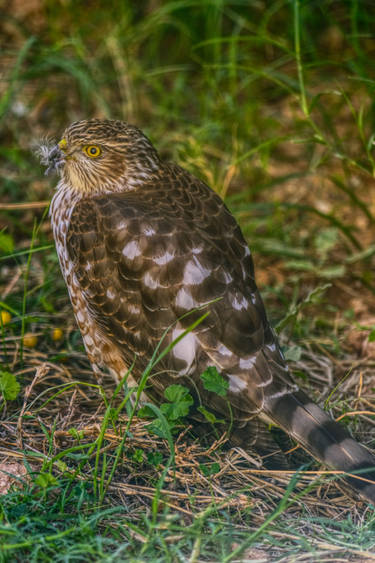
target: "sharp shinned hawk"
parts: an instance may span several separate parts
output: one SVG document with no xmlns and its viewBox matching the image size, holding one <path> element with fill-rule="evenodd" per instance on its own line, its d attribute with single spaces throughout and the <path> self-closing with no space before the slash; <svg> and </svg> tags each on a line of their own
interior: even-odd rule
<svg viewBox="0 0 375 563">
<path fill-rule="evenodd" d="M 293 383 L 275 334 L 268 321 L 263 303 L 255 282 L 251 253 L 236 221 L 219 196 L 204 183 L 176 164 L 163 162 L 150 142 L 138 128 L 120 121 L 91 119 L 74 123 L 66 129 L 58 145 L 45 150 L 44 163 L 59 171 L 61 177 L 51 204 L 52 227 L 62 271 L 90 362 L 97 373 L 107 370 L 121 377 L 136 358 L 132 374 L 138 380 L 166 330 L 163 346 L 167 346 L 207 310 L 208 316 L 181 339 L 163 359 L 149 379 L 147 392 L 157 401 L 161 401 L 166 386 L 178 382 L 188 387 L 195 400 L 222 418 L 232 422 L 232 436 L 262 446 L 256 436 L 260 427 L 271 420 L 296 440 L 311 454 L 331 467 L 349 473 L 360 472 L 362 478 L 346 477 L 348 481 L 370 501 L 375 502 L 375 456 L 353 439 L 344 427 L 336 423 Z M 225 397 L 206 390 L 200 376 L 209 366 L 214 366 L 230 385 Z"/>
</svg>

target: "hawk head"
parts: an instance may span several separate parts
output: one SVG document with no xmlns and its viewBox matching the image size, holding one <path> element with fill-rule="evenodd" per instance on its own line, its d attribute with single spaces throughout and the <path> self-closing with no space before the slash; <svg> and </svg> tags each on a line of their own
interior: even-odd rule
<svg viewBox="0 0 375 563">
<path fill-rule="evenodd" d="M 91 119 L 72 123 L 64 132 L 62 138 L 57 145 L 47 148 L 42 146 L 40 150 L 42 164 L 48 165 L 47 173 L 55 170 L 60 173 L 64 182 L 73 190 L 86 194 L 134 189 L 149 179 L 159 169 L 160 161 L 156 151 L 149 140 L 138 128 L 117 120 L 105 120 Z"/>
</svg>

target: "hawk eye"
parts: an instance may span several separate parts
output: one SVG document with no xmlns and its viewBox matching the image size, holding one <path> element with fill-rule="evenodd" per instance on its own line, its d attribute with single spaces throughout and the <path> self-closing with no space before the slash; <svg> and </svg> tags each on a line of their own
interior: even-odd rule
<svg viewBox="0 0 375 563">
<path fill-rule="evenodd" d="M 101 152 L 101 150 L 99 146 L 95 145 L 89 145 L 84 147 L 84 150 L 89 157 L 94 158 L 100 156 Z"/>
</svg>

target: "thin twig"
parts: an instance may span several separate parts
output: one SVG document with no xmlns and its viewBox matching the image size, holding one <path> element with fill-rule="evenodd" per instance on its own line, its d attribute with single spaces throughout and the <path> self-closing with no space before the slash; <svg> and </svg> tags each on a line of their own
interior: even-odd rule
<svg viewBox="0 0 375 563">
<path fill-rule="evenodd" d="M 50 204 L 50 200 L 45 200 L 47 201 L 32 202 L 20 203 L 1 203 L 0 206 L 0 210 L 24 210 L 31 209 L 44 208 Z"/>
</svg>

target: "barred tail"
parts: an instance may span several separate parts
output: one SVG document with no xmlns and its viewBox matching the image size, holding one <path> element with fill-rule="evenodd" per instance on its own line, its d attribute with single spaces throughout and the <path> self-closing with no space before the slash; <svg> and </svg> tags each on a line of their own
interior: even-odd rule
<svg viewBox="0 0 375 563">
<path fill-rule="evenodd" d="M 285 430 L 313 456 L 334 469 L 347 473 L 346 480 L 359 492 L 370 501 L 375 504 L 375 457 L 363 446 L 354 440 L 346 429 L 338 423 L 332 420 L 328 414 L 310 400 L 311 399 L 301 391 L 274 398 L 266 398 L 264 410 L 270 418 Z M 357 478 L 352 474 L 358 474 Z"/>
</svg>

